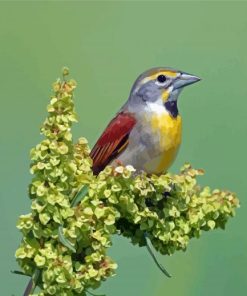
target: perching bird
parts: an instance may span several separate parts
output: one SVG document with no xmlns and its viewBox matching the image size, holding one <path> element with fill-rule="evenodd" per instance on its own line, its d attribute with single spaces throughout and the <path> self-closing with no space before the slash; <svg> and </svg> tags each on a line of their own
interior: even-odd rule
<svg viewBox="0 0 247 296">
<path fill-rule="evenodd" d="M 200 80 L 197 76 L 191 75 L 187 73 L 169 68 L 160 67 L 148 70 L 139 76 L 132 87 L 128 100 L 108 125 L 96 143 L 91 152 L 91 156 L 93 160 L 93 170 L 96 175 L 107 166 L 105 165 L 112 164 L 116 160 L 125 165 L 132 165 L 138 172 L 142 171 L 159 175 L 164 172 L 170 167 L 176 156 L 181 142 L 181 137 L 182 119 L 178 112 L 177 101 L 180 93 L 183 88 Z"/>
</svg>

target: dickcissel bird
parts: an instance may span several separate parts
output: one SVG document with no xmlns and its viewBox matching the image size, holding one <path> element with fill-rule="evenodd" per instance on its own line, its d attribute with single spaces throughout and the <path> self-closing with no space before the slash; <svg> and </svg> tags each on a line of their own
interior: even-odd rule
<svg viewBox="0 0 247 296">
<path fill-rule="evenodd" d="M 176 156 L 181 143 L 182 123 L 181 115 L 179 115 L 177 103 L 180 93 L 184 87 L 199 81 L 199 77 L 177 70 L 165 67 L 158 67 L 146 71 L 137 78 L 131 90 L 127 101 L 108 125 L 96 143 L 91 152 L 91 157 L 93 160 L 93 170 L 96 175 L 107 166 L 105 165 L 112 164 L 115 160 L 124 165 L 131 165 L 139 172 L 144 171 L 150 174 L 154 173 L 158 175 L 166 171 L 172 164 Z"/>
</svg>

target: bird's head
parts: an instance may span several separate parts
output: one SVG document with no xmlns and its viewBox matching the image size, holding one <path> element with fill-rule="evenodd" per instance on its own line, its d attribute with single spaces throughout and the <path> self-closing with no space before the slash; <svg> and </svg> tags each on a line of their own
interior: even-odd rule
<svg viewBox="0 0 247 296">
<path fill-rule="evenodd" d="M 169 112 L 170 112 L 172 116 L 176 117 L 178 113 L 177 106 L 177 100 L 180 93 L 183 88 L 196 82 L 201 81 L 199 77 L 174 69 L 165 67 L 161 67 L 155 68 L 146 71 L 138 77 L 133 86 L 130 93 L 129 102 L 131 106 L 135 107 L 139 106 L 143 106 L 149 103 L 154 104 L 164 105 Z"/>
</svg>

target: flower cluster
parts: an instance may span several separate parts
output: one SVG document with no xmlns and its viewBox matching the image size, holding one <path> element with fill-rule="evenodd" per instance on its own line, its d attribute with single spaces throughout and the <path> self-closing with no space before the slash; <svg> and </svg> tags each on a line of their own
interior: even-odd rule
<svg viewBox="0 0 247 296">
<path fill-rule="evenodd" d="M 199 237 L 203 230 L 209 230 L 219 227 L 224 228 L 228 218 L 234 215 L 234 209 L 240 204 L 234 193 L 217 190 L 211 191 L 208 187 L 202 188 L 197 184 L 196 177 L 202 174 L 201 170 L 192 169 L 189 165 L 185 165 L 177 176 L 167 173 L 160 176 L 135 175 L 134 168 L 130 166 L 106 167 L 98 176 L 94 176 L 91 169 L 92 161 L 89 156 L 90 151 L 86 138 L 80 138 L 77 143 L 73 145 L 71 130 L 72 123 L 77 121 L 73 100 L 73 92 L 76 86 L 75 80 L 65 80 L 68 70 L 64 69 L 64 78 L 55 82 L 53 86 L 54 93 L 47 108 L 49 114 L 40 131 L 46 138 L 31 151 L 31 172 L 34 176 L 29 188 L 29 195 L 32 202 L 30 214 L 20 216 L 17 226 L 22 233 L 23 238 L 16 252 L 16 258 L 24 274 L 32 277 L 32 284 L 27 295 L 36 295 L 41 296 L 54 295 L 69 296 L 86 294 L 90 288 L 94 289 L 100 286 L 101 282 L 114 274 L 117 265 L 106 253 L 107 249 L 112 245 L 111 238 L 113 234 L 121 234 L 131 239 L 132 243 L 141 246 L 147 245 L 147 239 L 151 242 L 154 248 L 162 254 L 171 254 L 178 250 L 185 250 L 189 241 L 193 237 Z M 38 295 L 34 292 L 36 285 L 40 288 Z"/>
</svg>

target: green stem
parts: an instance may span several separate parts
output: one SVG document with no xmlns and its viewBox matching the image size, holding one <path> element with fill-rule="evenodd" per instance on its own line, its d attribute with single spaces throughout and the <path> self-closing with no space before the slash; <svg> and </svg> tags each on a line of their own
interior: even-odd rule
<svg viewBox="0 0 247 296">
<path fill-rule="evenodd" d="M 29 282 L 27 286 L 23 295 L 24 296 L 28 296 L 34 292 L 37 285 L 37 282 L 41 272 L 40 271 L 40 270 L 36 268 L 36 269 L 32 278 Z"/>
<path fill-rule="evenodd" d="M 30 279 L 26 288 L 24 292 L 23 296 L 29 296 L 32 290 L 33 286 L 33 281 L 34 280 Z"/>
</svg>

